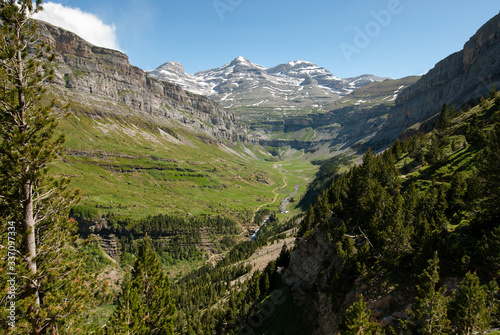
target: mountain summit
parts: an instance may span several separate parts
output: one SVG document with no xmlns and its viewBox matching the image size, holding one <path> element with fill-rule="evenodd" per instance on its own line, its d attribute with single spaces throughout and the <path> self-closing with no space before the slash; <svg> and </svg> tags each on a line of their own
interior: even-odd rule
<svg viewBox="0 0 500 335">
<path fill-rule="evenodd" d="M 159 79 L 171 82 L 180 86 L 187 90 L 197 94 L 205 95 L 207 96 L 211 95 L 213 91 L 209 84 L 204 82 L 200 80 L 196 76 L 189 74 L 185 73 L 184 67 L 180 63 L 173 61 L 165 63 L 160 66 L 152 72 L 150 74 Z M 168 77 L 168 80 L 164 79 Z"/>
<path fill-rule="evenodd" d="M 346 79 L 340 79 L 324 68 L 310 62 L 301 60 L 292 61 L 269 68 L 253 63 L 244 57 L 239 56 L 221 67 L 198 72 L 194 74 L 185 73 L 182 65 L 176 62 L 169 62 L 148 73 L 158 79 L 175 83 L 187 90 L 196 93 L 209 96 L 226 107 L 241 107 L 298 109 L 306 107 L 323 107 L 350 93 L 354 90 L 368 83 L 388 79 L 369 75 Z"/>
<path fill-rule="evenodd" d="M 250 68 L 260 68 L 264 69 L 266 68 L 259 65 L 257 65 L 251 62 L 247 59 L 241 56 L 240 56 L 236 58 L 229 63 L 223 66 L 223 68 L 225 67 L 236 66 L 240 66 Z"/>
</svg>

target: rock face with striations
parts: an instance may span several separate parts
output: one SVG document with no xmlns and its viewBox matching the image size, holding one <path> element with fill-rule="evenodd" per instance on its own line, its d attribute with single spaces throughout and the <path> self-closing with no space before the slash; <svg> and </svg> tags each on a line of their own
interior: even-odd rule
<svg viewBox="0 0 500 335">
<path fill-rule="evenodd" d="M 335 253 L 334 248 L 326 241 L 324 233 L 317 231 L 312 235 L 308 241 L 300 241 L 293 252 L 290 260 L 290 264 L 284 275 L 285 283 L 290 286 L 294 299 L 302 306 L 306 306 L 312 311 L 313 319 L 312 321 L 317 327 L 315 334 L 334 335 L 338 329 L 339 317 L 332 312 L 334 309 L 328 293 L 329 277 L 325 274 L 341 269 L 342 265 L 342 260 Z"/>
<path fill-rule="evenodd" d="M 457 109 L 469 103 L 474 102 L 491 91 L 493 85 L 500 87 L 500 14 L 498 14 L 479 29 L 475 35 L 471 37 L 462 50 L 453 54 L 441 61 L 415 84 L 407 88 L 400 93 L 396 101 L 396 105 L 390 112 L 386 125 L 380 132 L 380 136 L 397 136 L 404 129 L 437 115 L 445 102 L 449 105 L 453 104 Z"/>
<path fill-rule="evenodd" d="M 41 39 L 50 45 L 56 56 L 55 76 L 53 82 L 57 87 L 62 88 L 65 93 L 71 92 L 72 96 L 77 96 L 84 101 L 90 96 L 105 99 L 125 106 L 142 114 L 166 122 L 175 121 L 192 131 L 212 137 L 216 140 L 245 140 L 244 130 L 238 128 L 235 124 L 235 115 L 226 110 L 209 98 L 188 92 L 177 85 L 152 78 L 144 71 L 130 64 L 126 55 L 119 51 L 98 47 L 87 42 L 75 34 L 44 22 L 38 22 Z M 127 113 L 126 109 L 111 111 L 115 113 Z"/>
<path fill-rule="evenodd" d="M 284 274 L 284 280 L 291 290 L 294 299 L 299 306 L 306 307 L 308 320 L 316 327 L 312 335 L 333 335 L 338 333 L 344 313 L 362 295 L 367 303 L 367 307 L 371 312 L 371 319 L 380 323 L 382 327 L 392 324 L 397 325 L 399 321 L 407 319 L 407 311 L 412 301 L 411 293 L 411 284 L 398 286 L 389 284 L 382 271 L 372 278 L 360 276 L 348 283 L 340 283 L 344 288 L 333 287 L 332 283 L 335 275 L 343 270 L 344 262 L 337 254 L 337 246 L 330 242 L 326 231 L 318 229 L 307 238 L 300 239 L 291 255 L 290 263 Z M 353 241 L 355 245 L 361 246 L 366 242 L 363 236 L 349 236 Z"/>
</svg>

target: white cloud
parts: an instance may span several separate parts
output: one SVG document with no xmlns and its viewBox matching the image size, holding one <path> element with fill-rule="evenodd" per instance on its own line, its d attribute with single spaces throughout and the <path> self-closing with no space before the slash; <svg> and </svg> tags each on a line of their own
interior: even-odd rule
<svg viewBox="0 0 500 335">
<path fill-rule="evenodd" d="M 84 12 L 78 8 L 70 8 L 56 3 L 48 2 L 43 4 L 44 10 L 36 14 L 34 18 L 48 22 L 54 25 L 65 29 L 75 33 L 87 41 L 97 46 L 119 50 L 116 34 L 116 29 L 115 25 L 107 25 L 97 16 L 90 13 Z"/>
</svg>

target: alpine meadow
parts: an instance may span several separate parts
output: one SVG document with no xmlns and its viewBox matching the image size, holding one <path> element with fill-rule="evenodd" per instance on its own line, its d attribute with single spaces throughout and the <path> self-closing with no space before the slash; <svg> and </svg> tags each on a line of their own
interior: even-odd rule
<svg viewBox="0 0 500 335">
<path fill-rule="evenodd" d="M 500 91 L 500 14 L 492 13 L 458 51 L 442 59 L 425 73 L 396 78 L 366 74 L 341 79 L 322 66 L 302 59 L 264 67 L 240 55 L 223 65 L 189 74 L 179 61 L 167 61 L 148 72 L 131 64 L 125 52 L 103 47 L 59 26 L 62 21 L 98 20 L 97 16 L 58 3 L 27 0 L 1 0 L 0 5 L 0 315 L 1 334 L 128 334 L 245 334 L 333 335 L 341 334 L 500 334 Z M 342 41 L 341 50 L 349 46 L 348 64 L 353 66 L 384 41 L 411 6 L 405 2 L 390 0 L 382 10 L 372 11 L 368 24 L 347 28 L 370 39 L 365 47 Z M 249 1 L 213 1 L 215 22 L 211 28 L 199 24 L 197 32 L 233 24 L 236 31 L 242 14 L 253 9 Z M 125 26 L 94 25 L 102 34 L 139 29 L 148 17 L 153 28 L 153 16 L 139 17 L 160 3 L 145 1 L 136 21 Z M 95 7 L 113 15 L 127 10 L 105 10 L 106 0 Z M 207 47 L 198 57 L 216 56 L 215 50 Z M 297 31 L 296 45 L 309 45 Z M 171 32 L 165 35 L 173 41 L 181 39 Z M 166 0 L 174 13 L 178 6 Z M 283 7 L 283 16 L 293 10 Z"/>
</svg>

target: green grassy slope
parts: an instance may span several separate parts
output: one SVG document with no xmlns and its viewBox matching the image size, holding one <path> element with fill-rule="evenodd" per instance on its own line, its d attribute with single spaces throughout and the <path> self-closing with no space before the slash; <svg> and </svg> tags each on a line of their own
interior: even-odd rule
<svg viewBox="0 0 500 335">
<path fill-rule="evenodd" d="M 138 218 L 158 213 L 223 214 L 247 220 L 255 209 L 267 203 L 279 208 L 279 199 L 293 193 L 286 186 L 285 174 L 293 189 L 292 183 L 303 184 L 307 178 L 313 174 L 316 168 L 299 156 L 292 158 L 292 162 L 279 162 L 262 148 L 244 144 L 221 144 L 180 128 L 160 126 L 135 116 L 121 116 L 106 113 L 97 115 L 73 107 L 73 117 L 60 122 L 60 130 L 66 134 L 67 156 L 51 168 L 53 173 L 72 177 L 72 186 L 81 188 L 83 192 L 82 205 L 99 208 L 101 214 L 111 213 L 133 218 Z M 279 167 L 289 165 L 286 175 Z"/>
</svg>

